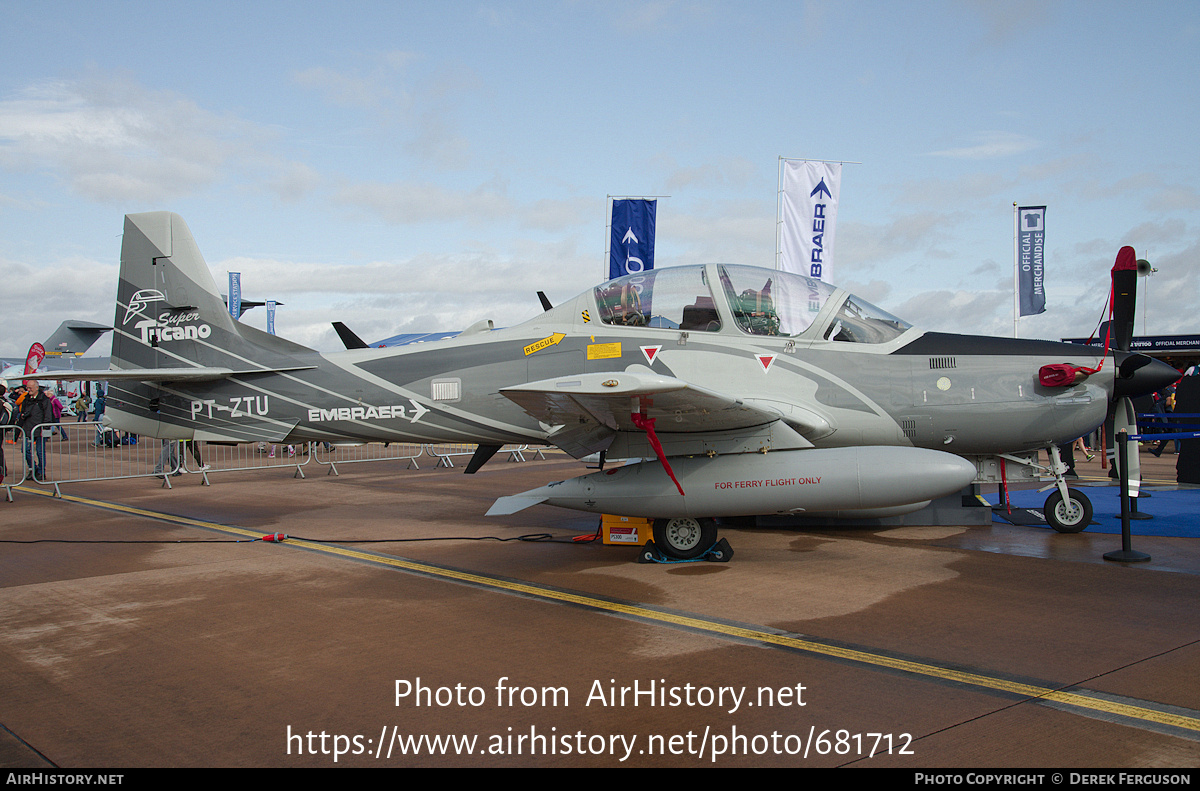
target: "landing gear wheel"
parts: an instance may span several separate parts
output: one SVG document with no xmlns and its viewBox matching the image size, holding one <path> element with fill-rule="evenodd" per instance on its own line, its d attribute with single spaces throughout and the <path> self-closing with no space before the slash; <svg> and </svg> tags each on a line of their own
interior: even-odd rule
<svg viewBox="0 0 1200 791">
<path fill-rule="evenodd" d="M 654 543 L 664 555 L 678 559 L 692 559 L 698 557 L 711 548 L 717 539 L 717 527 L 714 521 L 706 518 L 698 519 L 687 517 L 677 517 L 669 519 L 656 519 L 653 524 Z"/>
<path fill-rule="evenodd" d="M 1049 495 L 1045 502 L 1043 512 L 1047 521 L 1058 533 L 1077 533 L 1082 531 L 1090 524 L 1093 514 L 1093 508 L 1089 499 L 1083 494 L 1073 489 L 1067 489 L 1069 498 L 1064 501 L 1060 492 L 1056 490 Z"/>
</svg>

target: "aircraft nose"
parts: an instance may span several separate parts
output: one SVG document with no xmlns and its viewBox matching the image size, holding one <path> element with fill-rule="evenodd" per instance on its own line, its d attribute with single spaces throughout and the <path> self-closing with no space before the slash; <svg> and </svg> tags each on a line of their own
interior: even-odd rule
<svg viewBox="0 0 1200 791">
<path fill-rule="evenodd" d="M 1126 352 L 1116 352 L 1116 360 L 1118 371 L 1114 385 L 1114 394 L 1116 398 L 1133 397 L 1150 394 L 1166 387 L 1180 378 L 1180 373 L 1170 365 L 1142 354 Z"/>
</svg>

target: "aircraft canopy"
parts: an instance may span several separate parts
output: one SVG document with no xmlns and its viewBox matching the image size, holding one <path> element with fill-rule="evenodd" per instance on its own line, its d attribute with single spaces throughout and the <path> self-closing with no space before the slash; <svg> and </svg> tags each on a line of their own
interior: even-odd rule
<svg viewBox="0 0 1200 791">
<path fill-rule="evenodd" d="M 805 338 L 858 343 L 884 343 L 904 333 L 911 325 L 854 295 L 822 281 L 787 272 L 735 265 L 721 265 L 672 267 L 633 274 L 604 283 L 593 290 L 600 316 L 604 324 L 714 332 L 726 330 L 730 325 L 749 335 Z M 715 294 L 709 281 L 714 274 L 721 286 Z"/>
</svg>

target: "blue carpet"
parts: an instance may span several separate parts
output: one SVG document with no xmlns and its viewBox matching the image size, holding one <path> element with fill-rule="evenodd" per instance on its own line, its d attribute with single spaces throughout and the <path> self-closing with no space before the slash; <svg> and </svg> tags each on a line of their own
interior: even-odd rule
<svg viewBox="0 0 1200 791">
<path fill-rule="evenodd" d="M 1139 498 L 1138 511 L 1155 517 L 1148 520 L 1131 520 L 1131 535 L 1175 537 L 1200 537 L 1200 489 L 1182 490 L 1150 490 L 1150 497 Z M 1080 486 L 1075 488 L 1087 496 L 1093 505 L 1093 523 L 1087 528 L 1087 532 L 1120 534 L 1121 528 L 1119 493 L 1117 486 Z M 1015 509 L 1020 508 L 1040 513 L 1049 491 L 1041 492 L 1030 489 L 1010 492 L 1010 502 Z M 1006 521 L 1004 510 L 993 511 L 994 519 Z M 998 494 L 983 495 L 994 506 L 997 502 Z M 1047 524 L 1032 525 L 1049 529 Z"/>
</svg>

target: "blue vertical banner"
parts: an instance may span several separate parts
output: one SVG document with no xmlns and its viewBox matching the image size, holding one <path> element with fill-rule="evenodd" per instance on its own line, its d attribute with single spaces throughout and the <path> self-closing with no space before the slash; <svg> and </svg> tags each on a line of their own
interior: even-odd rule
<svg viewBox="0 0 1200 791">
<path fill-rule="evenodd" d="M 240 318 L 241 312 L 241 297 L 240 276 L 240 272 L 228 272 L 228 309 L 232 318 L 236 320 Z"/>
<path fill-rule="evenodd" d="M 1045 312 L 1044 270 L 1045 219 L 1046 206 L 1018 207 L 1017 258 L 1020 308 L 1018 316 L 1035 315 Z"/>
<path fill-rule="evenodd" d="M 275 323 L 276 301 L 272 300 L 266 301 L 267 317 L 267 332 L 272 335 L 276 335 L 275 328 Z"/>
<path fill-rule="evenodd" d="M 656 200 L 636 199 L 617 199 L 612 202 L 609 279 L 653 269 L 656 219 Z"/>
</svg>

